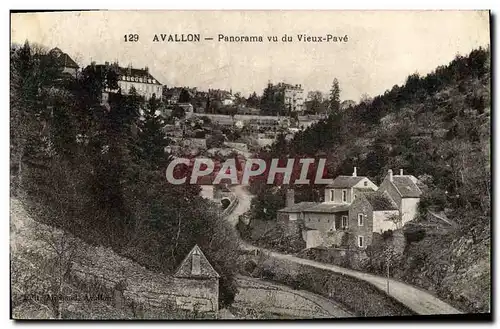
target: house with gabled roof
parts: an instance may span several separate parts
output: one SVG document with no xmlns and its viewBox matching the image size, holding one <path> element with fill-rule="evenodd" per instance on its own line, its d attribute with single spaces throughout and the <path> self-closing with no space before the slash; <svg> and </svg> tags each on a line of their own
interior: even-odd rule
<svg viewBox="0 0 500 329">
<path fill-rule="evenodd" d="M 369 191 L 376 191 L 378 186 L 368 178 L 364 176 L 357 176 L 357 167 L 354 167 L 354 170 L 351 176 L 339 176 L 335 178 L 332 184 L 326 186 L 324 198 L 324 202 L 331 203 L 336 203 L 349 204 L 353 202 L 356 197 L 360 192 Z"/>
<path fill-rule="evenodd" d="M 176 290 L 182 293 L 175 297 L 175 302 L 177 308 L 200 312 L 218 312 L 219 280 L 220 276 L 210 263 L 198 245 L 195 245 L 180 264 L 174 275 Z"/>
<path fill-rule="evenodd" d="M 57 66 L 60 71 L 62 76 L 71 76 L 72 78 L 76 78 L 79 67 L 77 63 L 66 53 L 57 47 L 55 47 L 49 51 L 46 55 L 35 55 L 35 60 L 39 61 L 46 60 L 50 60 L 51 64 Z"/>
<path fill-rule="evenodd" d="M 278 219 L 282 222 L 289 222 L 289 228 L 286 233 L 294 232 L 298 230 L 299 222 L 303 238 L 306 242 L 306 247 L 310 248 L 322 245 L 337 245 L 341 242 L 348 224 L 348 212 L 350 203 L 354 200 L 358 194 L 367 191 L 376 191 L 377 187 L 371 180 L 364 176 L 358 176 L 356 166 L 351 176 L 339 176 L 334 179 L 333 183 L 325 188 L 325 196 L 324 201 L 320 203 L 314 202 L 304 202 L 295 204 L 287 199 L 287 207 L 278 211 Z"/>
<path fill-rule="evenodd" d="M 372 243 L 373 233 L 381 234 L 386 231 L 398 229 L 416 216 L 418 204 L 422 192 L 418 186 L 418 181 L 413 175 L 403 175 L 402 169 L 399 175 L 393 177 L 391 169 L 379 189 L 368 177 L 358 175 L 355 167 L 352 176 L 339 176 L 329 185 L 325 189 L 325 201 L 320 203 L 308 202 L 294 203 L 292 198 L 287 197 L 287 207 L 278 210 L 278 219 L 287 229 L 286 234 L 301 234 L 306 243 L 307 248 L 319 247 L 340 246 L 363 249 Z"/>
<path fill-rule="evenodd" d="M 219 275 L 214 269 L 198 246 L 199 245 L 195 245 L 181 263 L 174 275 L 174 277 L 179 278 L 192 278 L 196 279 L 219 278 Z"/>
<path fill-rule="evenodd" d="M 381 190 L 374 192 L 366 192 L 359 195 L 350 206 L 349 211 L 349 216 L 347 232 L 349 236 L 346 242 L 347 246 L 357 248 L 365 248 L 372 243 L 373 237 L 373 233 L 377 233 L 381 234 L 386 231 L 401 228 L 399 218 L 399 213 L 397 205 L 387 192 Z"/>
<path fill-rule="evenodd" d="M 380 186 L 379 190 L 387 192 L 396 203 L 398 207 L 403 225 L 412 220 L 417 216 L 418 208 L 418 204 L 422 195 L 422 191 L 418 185 L 419 183 L 416 177 L 412 175 L 405 175 L 401 168 L 399 175 L 394 175 L 392 170 L 389 168 L 388 173 Z"/>
</svg>

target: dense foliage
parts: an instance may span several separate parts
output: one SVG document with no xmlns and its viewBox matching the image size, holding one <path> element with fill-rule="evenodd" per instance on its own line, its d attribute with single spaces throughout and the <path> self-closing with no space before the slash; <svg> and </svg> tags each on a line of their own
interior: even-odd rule
<svg viewBox="0 0 500 329">
<path fill-rule="evenodd" d="M 354 166 L 358 167 L 358 174 L 367 176 L 377 183 L 381 181 L 389 169 L 397 170 L 402 167 L 406 172 L 420 178 L 429 188 L 421 203 L 423 207 L 436 207 L 442 209 L 454 209 L 458 220 L 468 230 L 470 225 L 489 225 L 491 188 L 490 183 L 490 61 L 489 49 L 480 49 L 471 52 L 468 56 L 458 56 L 448 65 L 439 67 L 433 72 L 424 77 L 414 74 L 410 75 L 403 86 L 395 86 L 381 95 L 343 111 L 333 113 L 326 119 L 296 135 L 294 139 L 288 142 L 278 141 L 266 156 L 295 157 L 326 157 L 329 177 L 351 174 Z M 477 214 L 475 222 L 459 215 L 465 212 Z M 309 186 L 303 188 L 310 191 Z"/>
<path fill-rule="evenodd" d="M 200 246 L 221 276 L 221 303 L 231 302 L 236 291 L 231 277 L 235 270 L 236 244 L 232 231 L 204 199 L 199 196 L 199 187 L 193 185 L 173 186 L 168 184 L 164 174 L 171 157 L 163 151 L 168 142 L 161 131 L 163 123 L 158 114 L 159 100 L 153 98 L 147 102 L 132 89 L 128 95 L 110 93 L 107 101 L 102 97 L 104 89 L 117 89 L 117 72 L 113 66 L 88 66 L 75 78 L 65 74 L 40 47 L 33 47 L 27 41 L 23 47 L 11 47 L 11 193 L 28 201 L 33 218 L 64 229 L 90 243 L 113 247 L 115 251 L 153 269 L 171 273 L 195 244 Z"/>
<path fill-rule="evenodd" d="M 423 77 L 416 73 L 409 76 L 403 86 L 396 86 L 371 100 L 366 98 L 358 105 L 332 113 L 328 118 L 295 135 L 292 141 L 279 141 L 262 157 L 322 157 L 327 159 L 328 177 L 351 174 L 355 166 L 359 175 L 367 176 L 379 185 L 389 169 L 396 171 L 401 168 L 408 174 L 414 175 L 426 186 L 419 205 L 420 217 L 406 229 L 406 247 L 400 256 L 394 275 L 406 281 L 437 292 L 439 296 L 473 312 L 488 310 L 491 206 L 491 174 L 490 141 L 491 137 L 490 50 L 480 48 L 465 56 L 458 56 L 450 63 Z M 275 215 L 276 210 L 284 206 L 284 194 L 253 180 L 252 190 L 258 192 L 253 209 L 255 218 L 269 218 L 260 210 L 265 207 L 267 213 Z M 425 222 L 430 212 L 445 215 L 453 224 L 451 231 L 440 229 L 431 231 Z M 295 186 L 297 201 L 320 201 L 321 186 Z M 385 264 L 385 257 L 372 257 L 370 267 L 361 269 L 377 272 L 375 263 Z M 385 246 L 372 246 L 378 250 Z"/>
</svg>

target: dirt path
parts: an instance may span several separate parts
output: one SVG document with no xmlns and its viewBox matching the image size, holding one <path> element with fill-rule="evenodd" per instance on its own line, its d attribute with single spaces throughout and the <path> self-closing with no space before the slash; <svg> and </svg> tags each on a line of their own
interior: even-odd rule
<svg viewBox="0 0 500 329">
<path fill-rule="evenodd" d="M 239 216 L 245 213 L 250 210 L 252 195 L 247 191 L 245 186 L 237 185 L 231 188 L 236 197 L 238 198 L 239 202 L 238 204 L 231 214 L 227 216 L 227 220 L 235 227 L 238 222 Z"/>
</svg>

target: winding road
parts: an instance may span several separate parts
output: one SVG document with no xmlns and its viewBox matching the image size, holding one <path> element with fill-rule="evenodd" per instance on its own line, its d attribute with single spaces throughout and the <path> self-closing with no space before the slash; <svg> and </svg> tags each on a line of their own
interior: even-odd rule
<svg viewBox="0 0 500 329">
<path fill-rule="evenodd" d="M 329 299 L 307 291 L 301 290 L 295 290 L 287 286 L 264 280 L 242 276 L 237 276 L 236 280 L 238 283 L 239 291 L 232 306 L 242 308 L 247 307 L 254 308 L 258 305 L 259 309 L 274 313 L 288 315 L 300 318 L 331 318 L 352 317 L 352 314 L 346 311 L 336 303 Z"/>
<path fill-rule="evenodd" d="M 301 258 L 291 255 L 276 252 L 253 246 L 240 239 L 240 248 L 246 251 L 250 251 L 258 249 L 277 259 L 292 261 L 296 263 L 350 276 L 367 282 L 379 289 L 385 292 L 396 300 L 403 304 L 416 313 L 423 315 L 448 314 L 461 314 L 462 312 L 434 296 L 430 293 L 424 290 L 396 280 L 367 273 L 353 270 L 334 265 Z M 249 193 L 245 186 L 236 186 L 232 188 L 234 193 L 239 199 L 239 203 L 232 213 L 226 218 L 234 227 L 238 222 L 238 217 L 250 209 L 251 200 L 253 196 Z M 387 293 L 387 281 L 389 281 L 389 290 Z"/>
</svg>

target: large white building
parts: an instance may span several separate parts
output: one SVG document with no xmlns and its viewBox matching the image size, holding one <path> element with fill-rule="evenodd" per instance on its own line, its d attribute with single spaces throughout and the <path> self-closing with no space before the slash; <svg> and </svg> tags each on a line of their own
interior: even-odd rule
<svg viewBox="0 0 500 329">
<path fill-rule="evenodd" d="M 139 95 L 143 96 L 147 99 L 151 99 L 154 94 L 156 98 L 161 99 L 162 93 L 163 88 L 161 83 L 155 78 L 150 74 L 148 67 L 146 67 L 143 69 L 137 69 L 130 66 L 125 68 L 119 66 L 115 64 L 111 64 L 117 68 L 118 72 L 118 86 L 122 94 L 127 95 L 133 87 Z M 110 65 L 107 61 L 104 65 Z"/>
<path fill-rule="evenodd" d="M 304 105 L 305 101 L 304 96 L 304 91 L 301 84 L 291 85 L 282 83 L 277 86 L 283 88 L 284 96 L 284 100 L 285 108 L 293 112 L 303 113 L 305 109 Z"/>
</svg>

